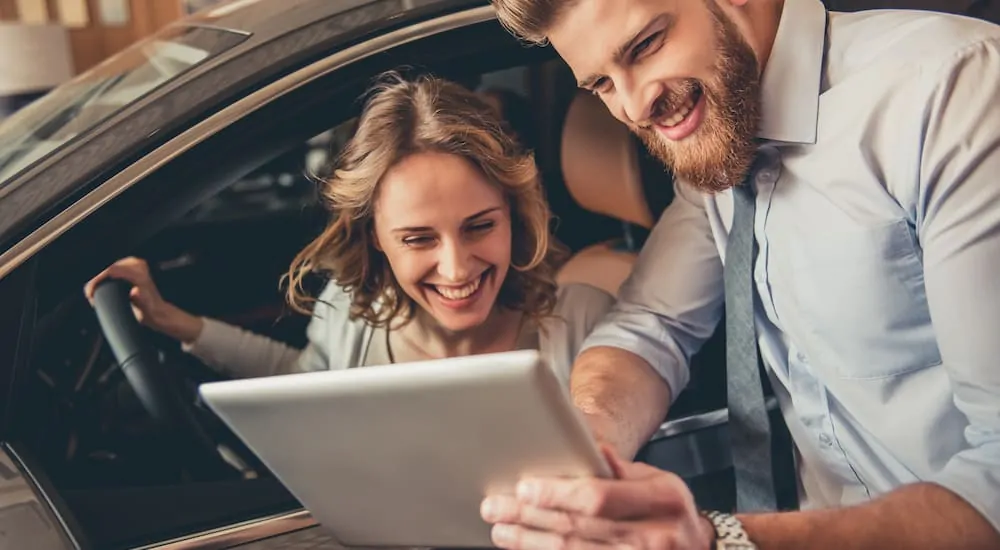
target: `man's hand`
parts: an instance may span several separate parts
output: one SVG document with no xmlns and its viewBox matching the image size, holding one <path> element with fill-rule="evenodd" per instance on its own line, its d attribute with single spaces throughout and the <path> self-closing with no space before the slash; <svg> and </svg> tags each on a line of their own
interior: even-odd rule
<svg viewBox="0 0 1000 550">
<path fill-rule="evenodd" d="M 605 454 L 615 474 L 615 479 L 578 478 L 574 479 L 525 479 L 518 484 L 516 496 L 493 496 L 484 500 L 480 511 L 484 520 L 494 525 L 492 533 L 493 542 L 499 547 L 514 550 L 574 549 L 592 549 L 613 548 L 617 550 L 636 549 L 708 550 L 714 538 L 714 530 L 709 522 L 698 513 L 693 496 L 683 481 L 675 475 L 641 463 L 627 463 L 616 457 L 611 449 L 605 448 Z"/>
</svg>

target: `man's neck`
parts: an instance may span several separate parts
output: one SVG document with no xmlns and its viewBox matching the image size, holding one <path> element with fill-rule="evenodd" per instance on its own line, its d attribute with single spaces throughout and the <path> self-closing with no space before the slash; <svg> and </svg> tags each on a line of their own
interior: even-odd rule
<svg viewBox="0 0 1000 550">
<path fill-rule="evenodd" d="M 758 54 L 760 61 L 760 69 L 763 74 L 772 51 L 783 11 L 785 0 L 775 0 L 771 2 L 748 2 L 747 7 L 748 16 L 751 18 L 755 41 L 758 46 Z"/>
</svg>

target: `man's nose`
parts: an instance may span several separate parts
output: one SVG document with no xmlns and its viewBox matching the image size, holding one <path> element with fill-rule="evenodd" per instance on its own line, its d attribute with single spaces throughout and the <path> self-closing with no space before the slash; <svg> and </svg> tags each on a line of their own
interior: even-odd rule
<svg viewBox="0 0 1000 550">
<path fill-rule="evenodd" d="M 449 240 L 444 242 L 443 246 L 439 247 L 438 271 L 447 281 L 458 283 L 465 282 L 471 274 L 471 254 L 467 247 L 461 243 Z"/>
<path fill-rule="evenodd" d="M 662 86 L 655 82 L 631 82 L 624 78 L 619 88 L 619 98 L 626 121 L 634 125 L 646 125 L 653 116 L 654 108 L 662 93 Z"/>
</svg>

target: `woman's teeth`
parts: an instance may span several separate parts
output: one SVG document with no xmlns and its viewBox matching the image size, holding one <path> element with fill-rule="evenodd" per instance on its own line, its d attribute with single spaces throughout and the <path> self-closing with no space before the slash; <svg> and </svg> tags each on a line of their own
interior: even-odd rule
<svg viewBox="0 0 1000 550">
<path fill-rule="evenodd" d="M 450 287 L 434 285 L 435 290 L 444 297 L 450 300 L 461 300 L 469 297 L 477 291 L 482 283 L 483 278 L 481 275 L 479 278 L 461 287 Z"/>
</svg>

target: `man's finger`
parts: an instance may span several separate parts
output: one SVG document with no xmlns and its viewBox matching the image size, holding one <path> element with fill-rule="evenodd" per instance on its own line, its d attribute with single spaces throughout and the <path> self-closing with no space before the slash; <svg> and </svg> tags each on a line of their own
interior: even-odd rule
<svg viewBox="0 0 1000 550">
<path fill-rule="evenodd" d="M 598 516 L 614 520 L 638 519 L 671 514 L 682 509 L 691 494 L 681 479 L 665 472 L 660 472 L 654 477 L 641 477 L 636 479 L 610 480 L 591 478 L 539 478 L 522 480 L 517 487 L 517 498 L 523 504 L 591 516 Z"/>
<path fill-rule="evenodd" d="M 509 524 L 498 524 L 493 527 L 491 533 L 492 542 L 498 547 L 510 550 L 611 550 L 615 547 L 610 544 L 580 539 L 573 537 L 564 537 L 556 533 L 539 531 Z"/>
<path fill-rule="evenodd" d="M 598 542 L 612 543 L 626 536 L 625 525 L 605 518 L 589 516 L 523 504 L 515 498 L 506 496 L 490 497 L 484 501 L 481 510 L 482 518 L 489 523 L 515 525 L 535 530 L 554 533 L 563 536 Z"/>
</svg>

